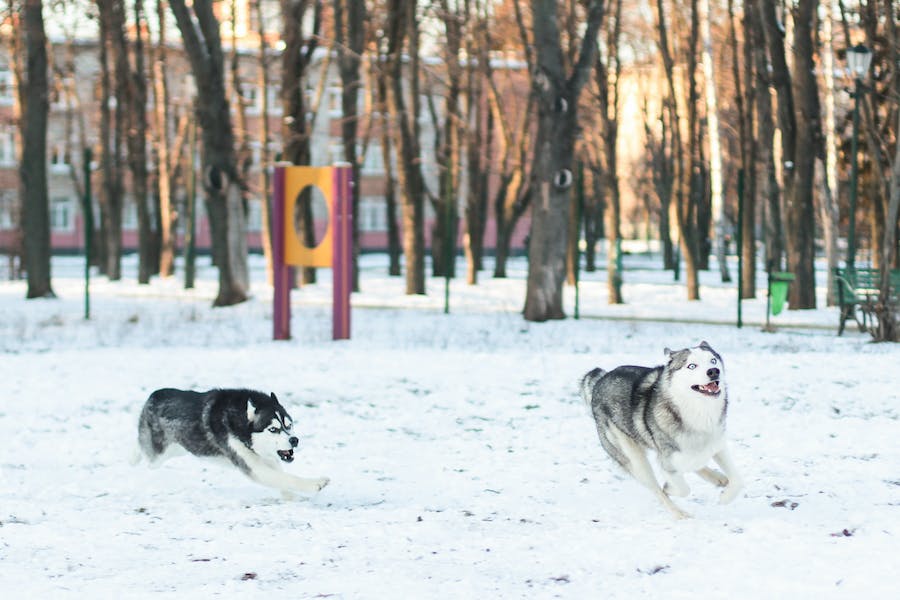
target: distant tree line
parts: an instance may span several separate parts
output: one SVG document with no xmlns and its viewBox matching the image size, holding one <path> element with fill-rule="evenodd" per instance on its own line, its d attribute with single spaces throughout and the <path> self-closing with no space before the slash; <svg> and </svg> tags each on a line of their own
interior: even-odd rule
<svg viewBox="0 0 900 600">
<path fill-rule="evenodd" d="M 195 167 L 184 157 L 190 122 L 196 121 L 201 144 L 199 175 L 212 228 L 213 260 L 220 273 L 216 305 L 236 304 L 248 298 L 246 230 L 248 189 L 262 189 L 264 251 L 271 257 L 267 168 L 276 159 L 309 165 L 312 111 L 305 91 L 315 50 L 322 48 L 337 65 L 341 84 L 343 158 L 358 172 L 373 137 L 384 154 L 385 190 L 391 275 L 400 275 L 402 254 L 408 294 L 425 294 L 427 251 L 431 255 L 432 275 L 453 275 L 460 226 L 470 285 L 484 268 L 484 235 L 491 210 L 498 230 L 493 277 L 505 277 L 513 229 L 530 212 L 525 320 L 564 319 L 563 286 L 574 281 L 579 240 L 585 240 L 587 270 L 596 270 L 595 244 L 606 238 L 609 303 L 624 303 L 620 254 L 624 219 L 657 224 L 663 263 L 678 279 L 683 262 L 687 299 L 700 299 L 699 273 L 715 258 L 723 281 L 732 279 L 724 260 L 726 243 L 740 240 L 744 297 L 755 297 L 759 241 L 766 269 L 792 271 L 790 309 L 815 308 L 815 244 L 821 239 L 830 268 L 840 264 L 838 233 L 850 217 L 846 185 L 851 161 L 850 78 L 844 74 L 845 49 L 862 43 L 874 53 L 862 93 L 857 215 L 870 228 L 872 266 L 896 269 L 900 191 L 900 32 L 900 6 L 893 0 L 646 0 L 632 4 L 617 0 L 368 0 L 278 0 L 282 28 L 277 51 L 264 27 L 266 0 L 250 0 L 246 7 L 258 27 L 259 88 L 267 90 L 272 58 L 280 60 L 282 124 L 280 153 L 269 152 L 268 105 L 263 102 L 263 132 L 246 129 L 246 99 L 237 70 L 237 39 L 223 40 L 223 16 L 233 20 L 245 4 L 230 0 L 230 10 L 216 10 L 213 0 L 157 0 L 148 16 L 143 0 L 96 0 L 91 9 L 98 22 L 101 102 L 98 160 L 102 177 L 97 265 L 112 279 L 120 278 L 122 205 L 126 182 L 138 203 L 139 281 L 173 273 L 173 198 Z M 48 88 L 63 84 L 75 64 L 48 66 L 44 25 L 50 9 L 40 0 L 9 0 L 5 31 L 17 85 L 23 237 L 29 297 L 52 296 L 46 175 Z M 180 114 L 168 104 L 167 55 L 177 37 L 189 59 L 198 99 L 190 114 Z M 527 89 L 511 111 L 494 58 L 514 57 L 524 65 Z M 627 124 L 646 138 L 641 159 L 623 165 L 620 130 Z M 250 136 L 261 136 L 260 182 L 248 182 Z M 622 185 L 636 191 L 642 216 L 622 215 Z M 640 127 L 621 122 L 625 98 L 640 98 Z M 312 211 L 307 198 L 296 213 L 297 230 L 312 236 Z M 898 339 L 896 316 L 885 301 L 882 338 Z M 421 169 L 426 154 L 439 168 L 434 190 Z M 431 120 L 435 144 L 423 147 L 422 120 Z M 430 250 L 425 247 L 426 204 L 433 210 Z M 423 47 L 442 60 L 426 64 Z"/>
</svg>

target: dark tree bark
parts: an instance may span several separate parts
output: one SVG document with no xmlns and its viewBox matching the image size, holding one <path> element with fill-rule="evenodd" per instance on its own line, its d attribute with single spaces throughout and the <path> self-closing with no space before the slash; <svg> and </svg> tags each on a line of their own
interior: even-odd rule
<svg viewBox="0 0 900 600">
<path fill-rule="evenodd" d="M 478 56 L 478 61 L 469 61 L 466 67 L 467 130 L 464 142 L 467 159 L 468 188 L 465 193 L 464 219 L 465 223 L 464 249 L 467 263 L 467 283 L 473 285 L 477 283 L 478 274 L 483 268 L 484 236 L 486 228 L 487 211 L 488 172 L 485 157 L 492 156 L 493 144 L 493 118 L 490 110 L 485 110 L 483 85 L 489 69 L 489 53 L 487 16 L 481 14 L 482 6 L 480 2 L 476 2 L 474 13 L 466 16 L 475 32 L 467 37 L 467 56 Z"/>
<path fill-rule="evenodd" d="M 693 172 L 692 168 L 685 169 L 685 153 L 682 141 L 684 138 L 678 106 L 678 95 L 676 91 L 674 64 L 668 41 L 668 27 L 664 11 L 663 0 L 657 0 L 657 25 L 659 33 L 659 46 L 667 83 L 666 116 L 671 137 L 671 152 L 673 156 L 675 189 L 674 197 L 676 222 L 680 235 L 679 243 L 685 263 L 687 297 L 690 301 L 699 299 L 699 281 L 697 272 L 699 267 L 698 236 L 695 220 L 696 206 L 692 191 Z M 694 139 L 694 130 L 693 123 L 688 123 L 689 137 Z M 689 159 L 693 167 L 693 156 L 689 151 Z M 679 267 L 676 263 L 676 275 Z"/>
<path fill-rule="evenodd" d="M 23 218 L 25 265 L 27 272 L 26 298 L 55 297 L 51 284 L 51 256 L 47 174 L 47 134 L 49 103 L 48 62 L 46 47 L 47 41 L 44 28 L 42 0 L 25 0 L 23 10 L 23 30 L 25 58 L 24 88 L 20 93 L 22 108 L 22 161 L 20 167 L 20 176 L 23 194 Z"/>
<path fill-rule="evenodd" d="M 403 244 L 406 263 L 406 294 L 425 294 L 424 235 L 424 212 L 426 191 L 420 165 L 421 155 L 419 140 L 419 101 L 418 26 L 416 20 L 416 2 L 405 2 L 401 0 L 390 0 L 388 4 L 388 18 L 387 95 L 394 136 L 394 144 L 397 154 L 398 180 L 403 196 L 402 208 L 403 220 Z M 404 77 L 404 41 L 409 38 L 407 53 L 409 58 L 408 71 Z M 404 94 L 404 82 L 408 83 L 408 103 Z"/>
<path fill-rule="evenodd" d="M 818 97 L 815 76 L 813 37 L 813 22 L 817 0 L 799 0 L 793 12 L 794 26 L 793 55 L 795 73 L 792 78 L 786 64 L 784 43 L 776 17 L 774 0 L 759 0 L 761 13 L 778 101 L 778 120 L 782 133 L 783 175 L 787 222 L 788 267 L 796 276 L 789 293 L 789 308 L 793 310 L 816 307 L 814 270 L 815 230 L 813 192 L 814 165 L 818 150 L 822 148 Z"/>
<path fill-rule="evenodd" d="M 489 87 L 488 97 L 494 122 L 498 130 L 499 156 L 499 184 L 493 198 L 496 228 L 495 264 L 493 276 L 497 278 L 506 278 L 506 262 L 510 254 L 512 235 L 519 220 L 530 206 L 532 196 L 528 174 L 528 164 L 534 148 L 533 124 L 537 102 L 534 94 L 528 94 L 526 105 L 520 116 L 514 136 L 508 112 L 502 104 L 501 96 L 494 81 L 490 64 L 486 61 L 486 82 Z M 519 0 L 513 3 L 517 25 L 529 72 L 535 73 L 534 48 L 530 42 Z M 526 239 L 526 254 L 530 242 Z"/>
<path fill-rule="evenodd" d="M 765 215 L 764 228 L 766 266 L 768 270 L 784 270 L 784 238 L 781 205 L 781 190 L 778 183 L 774 155 L 774 142 L 775 122 L 769 90 L 772 84 L 767 56 L 764 29 L 757 2 L 747 2 L 745 6 L 746 16 L 751 26 L 753 63 L 757 90 L 755 108 L 757 116 L 756 145 L 763 172 L 759 180 Z"/>
<path fill-rule="evenodd" d="M 261 146 L 260 166 L 259 170 L 260 184 L 259 196 L 261 220 L 261 243 L 266 263 L 266 281 L 271 284 L 273 280 L 273 263 L 271 202 L 270 198 L 271 186 L 270 178 L 271 154 L 269 145 L 271 140 L 269 119 L 270 113 L 270 108 L 268 92 L 270 79 L 269 72 L 269 48 L 266 38 L 265 23 L 262 0 L 254 0 L 253 10 L 256 14 L 259 40 L 258 73 L 259 86 L 262 92 L 261 103 L 261 123 L 259 135 L 259 139 Z"/>
<path fill-rule="evenodd" d="M 741 245 L 737 250 L 742 256 L 742 276 L 741 287 L 743 300 L 754 298 L 756 294 L 756 168 L 757 152 L 756 137 L 754 133 L 754 108 L 756 101 L 756 89 L 753 76 L 753 48 L 755 41 L 753 37 L 753 29 L 750 21 L 752 6 L 745 6 L 742 29 L 744 33 L 743 54 L 743 71 L 739 57 L 737 18 L 734 11 L 733 0 L 728 0 L 728 9 L 730 28 L 729 37 L 732 54 L 733 75 L 735 82 L 735 98 L 738 122 L 741 166 L 743 173 L 743 209 L 741 213 Z"/>
<path fill-rule="evenodd" d="M 352 227 L 353 249 L 352 253 L 353 267 L 353 291 L 359 291 L 359 263 L 360 241 L 359 230 L 360 166 L 357 154 L 357 144 L 359 116 L 357 106 L 362 84 L 360 74 L 361 60 L 364 44 L 365 23 L 367 16 L 365 3 L 353 0 L 334 0 L 335 28 L 335 37 L 339 60 L 339 68 L 342 84 L 342 103 L 343 117 L 341 125 L 341 134 L 345 161 L 351 165 L 355 184 L 352 188 Z"/>
<path fill-rule="evenodd" d="M 154 257 L 154 243 L 149 206 L 147 156 L 146 150 L 147 134 L 147 75 L 145 67 L 143 33 L 144 17 L 142 0 L 134 0 L 135 21 L 137 25 L 131 61 L 129 61 L 129 45 L 125 36 L 125 9 L 124 0 L 113 0 L 113 44 L 116 52 L 117 106 L 123 105 L 122 123 L 124 127 L 128 153 L 128 163 L 131 174 L 132 196 L 137 207 L 139 242 L 139 256 L 138 283 L 149 284 L 151 275 L 157 271 L 158 262 Z"/>
<path fill-rule="evenodd" d="M 532 0 L 534 44 L 536 51 L 536 66 L 532 76 L 532 88 L 537 100 L 538 118 L 534 160 L 530 186 L 533 190 L 532 219 L 529 247 L 529 265 L 524 314 L 527 321 L 542 321 L 565 318 L 562 302 L 562 287 L 565 280 L 567 232 L 571 189 L 574 180 L 573 152 L 577 128 L 577 106 L 580 93 L 589 76 L 597 54 L 597 35 L 604 12 L 605 3 L 601 0 L 592 0 L 586 7 L 586 26 L 578 55 L 570 74 L 566 74 L 557 16 L 557 2 L 553 0 Z"/>
<path fill-rule="evenodd" d="M 306 116 L 309 109 L 304 86 L 307 71 L 319 42 L 322 4 L 321 0 L 281 0 L 281 9 L 284 26 L 282 36 L 285 46 L 282 52 L 282 90 L 284 125 L 282 130 L 283 160 L 295 165 L 309 165 L 311 161 L 311 128 Z M 311 197 L 308 189 L 302 193 L 295 211 L 295 227 L 300 234 L 306 247 L 315 247 L 315 237 Z M 305 267 L 300 270 L 302 282 L 307 284 L 316 282 L 315 268 Z M 302 27 L 305 22 L 308 9 L 313 8 L 312 31 L 308 37 L 304 36 Z M 296 199 L 287 199 L 292 202 Z"/>
<path fill-rule="evenodd" d="M 466 24 L 466 15 L 458 4 L 452 7 L 448 0 L 440 0 L 440 14 L 445 30 L 444 60 L 447 71 L 444 109 L 442 115 L 444 124 L 438 128 L 436 121 L 435 131 L 439 133 L 436 154 L 439 171 L 438 180 L 438 196 L 432 199 L 435 216 L 432 229 L 432 272 L 434 276 L 455 276 L 456 241 L 459 219 L 457 207 L 457 197 L 459 192 L 461 132 L 463 119 L 460 104 L 463 71 L 459 58 L 462 45 L 463 28 Z"/>
<path fill-rule="evenodd" d="M 122 60 L 127 67 L 127 59 L 117 51 L 116 36 L 117 23 L 123 22 L 122 4 L 116 0 L 97 0 L 99 12 L 101 79 L 100 132 L 100 159 L 102 180 L 100 197 L 101 219 L 101 247 L 99 254 L 101 261 L 101 271 L 111 280 L 121 280 L 122 230 L 122 218 L 124 189 L 122 169 L 123 160 L 125 104 L 117 98 L 114 111 L 110 108 L 111 100 L 121 92 L 119 82 L 128 69 L 121 67 Z"/>
<path fill-rule="evenodd" d="M 374 62 L 371 73 L 375 84 L 376 101 L 381 119 L 380 134 L 382 161 L 385 171 L 385 188 L 384 193 L 387 228 L 387 236 L 389 264 L 388 271 L 389 276 L 398 276 L 402 275 L 400 260 L 402 253 L 402 247 L 398 222 L 398 209 L 396 197 L 396 180 L 393 169 L 392 154 L 392 141 L 393 137 L 387 98 L 387 88 L 384 78 L 374 65 L 387 64 L 386 56 L 378 54 L 379 60 Z"/>
<path fill-rule="evenodd" d="M 177 159 L 173 160 L 170 150 L 169 123 L 169 108 L 167 70 L 167 38 L 166 23 L 167 7 L 166 0 L 156 0 L 158 38 L 154 50 L 154 60 L 152 74 L 154 101 L 154 115 L 156 135 L 155 143 L 158 163 L 157 186 L 158 184 L 160 229 L 159 236 L 160 251 L 159 272 L 162 277 L 170 277 L 174 272 L 175 246 L 174 226 L 175 214 L 172 202 L 173 196 L 173 164 Z"/>
<path fill-rule="evenodd" d="M 219 290 L 213 305 L 224 306 L 240 303 L 247 299 L 249 280 L 247 268 L 246 219 L 242 198 L 242 187 L 236 158 L 229 102 L 226 95 L 224 58 L 219 33 L 219 23 L 213 11 L 211 0 L 194 0 L 191 9 L 187 7 L 185 0 L 170 0 L 170 4 L 180 31 L 192 68 L 199 96 L 204 101 L 197 104 L 197 118 L 202 129 L 204 186 L 207 196 L 206 202 L 212 233 L 213 257 L 219 272 Z"/>
<path fill-rule="evenodd" d="M 615 0 L 615 13 L 611 16 L 607 34 L 606 46 L 607 52 L 606 56 L 596 61 L 596 78 L 598 89 L 599 111 L 601 118 L 603 140 L 606 159 L 605 182 L 604 189 L 607 194 L 607 221 L 605 228 L 607 243 L 607 304 L 619 304 L 624 303 L 621 291 L 622 275 L 618 267 L 621 261 L 619 254 L 621 243 L 621 226 L 620 193 L 617 155 L 620 64 L 618 53 L 619 41 L 621 30 L 621 0 Z"/>
</svg>

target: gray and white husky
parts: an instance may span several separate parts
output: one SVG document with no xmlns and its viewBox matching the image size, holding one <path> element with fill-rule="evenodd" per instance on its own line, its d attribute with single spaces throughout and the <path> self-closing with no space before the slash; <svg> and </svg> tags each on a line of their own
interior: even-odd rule
<svg viewBox="0 0 900 600">
<path fill-rule="evenodd" d="M 330 481 L 326 478 L 302 478 L 281 471 L 281 463 L 292 463 L 294 450 L 300 442 L 293 432 L 292 419 L 273 393 L 269 395 L 256 391 L 244 389 L 215 389 L 205 392 L 188 391 L 167 388 L 154 391 L 145 403 L 139 419 L 138 430 L 139 449 L 133 462 L 138 462 L 143 454 L 152 466 L 182 449 L 197 456 L 226 459 L 257 483 L 278 489 L 288 498 L 292 492 L 310 493 L 319 491 Z"/>
<path fill-rule="evenodd" d="M 722 357 L 704 340 L 699 346 L 675 351 L 665 350 L 669 362 L 658 367 L 620 366 L 608 371 L 598 368 L 591 370 L 581 379 L 581 394 L 590 407 L 595 420 L 601 444 L 608 454 L 637 480 L 651 490 L 677 519 L 691 516 L 671 502 L 670 496 L 687 496 L 690 491 L 683 474 L 693 471 L 707 481 L 724 488 L 720 496 L 720 503 L 732 502 L 742 488 L 742 482 L 729 453 L 725 438 L 725 425 L 728 402 Z M 665 482 L 661 488 L 647 457 L 647 450 L 654 450 Z M 721 467 L 722 473 L 707 466 L 711 458 Z"/>
</svg>

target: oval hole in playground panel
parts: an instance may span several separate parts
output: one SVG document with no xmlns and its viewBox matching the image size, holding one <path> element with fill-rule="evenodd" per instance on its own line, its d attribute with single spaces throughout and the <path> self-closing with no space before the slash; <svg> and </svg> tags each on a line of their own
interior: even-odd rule
<svg viewBox="0 0 900 600">
<path fill-rule="evenodd" d="M 295 231 L 302 245 L 311 249 L 317 247 L 322 241 L 328 229 L 329 223 L 329 211 L 324 194 L 317 186 L 307 185 L 298 194 L 294 201 L 293 221 Z"/>
</svg>

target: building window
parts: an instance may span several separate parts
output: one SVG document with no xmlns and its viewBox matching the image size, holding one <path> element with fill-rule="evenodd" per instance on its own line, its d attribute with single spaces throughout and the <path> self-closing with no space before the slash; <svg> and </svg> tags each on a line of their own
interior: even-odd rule
<svg viewBox="0 0 900 600">
<path fill-rule="evenodd" d="M 387 218 L 384 197 L 364 197 L 360 199 L 359 210 L 359 230 L 362 232 L 383 232 L 387 231 Z"/>
<path fill-rule="evenodd" d="M 248 202 L 247 225 L 247 230 L 250 232 L 260 232 L 262 228 L 261 226 L 262 220 L 261 199 L 255 199 Z"/>
<path fill-rule="evenodd" d="M 5 125 L 0 128 L 0 165 L 8 167 L 16 165 L 16 159 L 15 136 L 14 126 L 10 125 Z"/>
<path fill-rule="evenodd" d="M 70 232 L 74 230 L 74 202 L 68 197 L 52 197 L 50 203 L 50 223 L 52 231 L 57 231 Z"/>
<path fill-rule="evenodd" d="M 372 142 L 366 151 L 364 163 L 361 170 L 363 174 L 372 175 L 383 175 L 385 171 L 384 166 L 382 147 L 380 143 Z"/>
<path fill-rule="evenodd" d="M 342 89 L 333 87 L 328 89 L 327 94 L 327 109 L 331 117 L 338 117 L 342 116 Z"/>
<path fill-rule="evenodd" d="M 68 173 L 70 169 L 70 158 L 69 145 L 64 143 L 59 144 L 54 144 L 51 149 L 50 163 L 51 171 L 57 173 Z"/>
<path fill-rule="evenodd" d="M 9 106 L 14 104 L 14 82 L 13 73 L 8 68 L 4 67 L 0 69 L 0 105 Z"/>
<path fill-rule="evenodd" d="M 17 193 L 9 191 L 0 191 L 0 230 L 13 230 L 17 221 Z"/>
<path fill-rule="evenodd" d="M 136 231 L 138 228 L 138 224 L 137 205 L 129 195 L 125 200 L 122 211 L 122 226 L 123 230 L 132 231 Z"/>
</svg>

